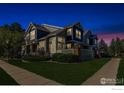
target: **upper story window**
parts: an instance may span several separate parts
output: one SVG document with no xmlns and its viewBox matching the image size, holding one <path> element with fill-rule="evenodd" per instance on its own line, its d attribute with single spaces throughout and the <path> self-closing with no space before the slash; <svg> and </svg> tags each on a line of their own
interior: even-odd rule
<svg viewBox="0 0 124 93">
<path fill-rule="evenodd" d="M 70 29 L 67 29 L 67 35 L 70 36 L 72 35 L 72 28 L 68 28 Z"/>
<path fill-rule="evenodd" d="M 77 30 L 76 31 L 76 38 L 81 39 L 81 31 Z"/>
<path fill-rule="evenodd" d="M 30 40 L 34 40 L 35 38 L 35 30 L 34 30 L 30 32 Z"/>
</svg>

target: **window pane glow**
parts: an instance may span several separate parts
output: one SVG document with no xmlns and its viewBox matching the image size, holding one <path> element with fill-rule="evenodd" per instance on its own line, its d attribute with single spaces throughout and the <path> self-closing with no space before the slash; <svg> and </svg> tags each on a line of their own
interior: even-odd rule
<svg viewBox="0 0 124 93">
<path fill-rule="evenodd" d="M 68 43 L 67 46 L 68 49 L 72 48 L 71 47 L 71 43 Z"/>
<path fill-rule="evenodd" d="M 40 41 L 39 44 L 39 48 L 44 48 L 45 46 L 45 41 Z"/>
<path fill-rule="evenodd" d="M 67 35 L 72 35 L 72 28 L 69 28 L 67 31 Z"/>
<path fill-rule="evenodd" d="M 30 34 L 30 40 L 36 39 L 35 38 L 35 31 L 31 31 Z"/>
<path fill-rule="evenodd" d="M 76 38 L 81 39 L 81 32 L 78 30 L 76 30 Z"/>
</svg>

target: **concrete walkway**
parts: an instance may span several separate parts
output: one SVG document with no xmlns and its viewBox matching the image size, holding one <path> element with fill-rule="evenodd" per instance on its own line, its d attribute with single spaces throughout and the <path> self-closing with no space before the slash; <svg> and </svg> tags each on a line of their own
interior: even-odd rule
<svg viewBox="0 0 124 93">
<path fill-rule="evenodd" d="M 116 83 L 116 77 L 119 65 L 120 59 L 118 58 L 113 58 L 107 63 L 98 71 L 92 76 L 83 83 L 81 84 L 84 85 L 115 85 Z"/>
<path fill-rule="evenodd" d="M 15 66 L 1 60 L 0 61 L 0 67 L 4 70 L 14 79 L 15 79 L 18 84 L 23 85 L 60 85 L 60 84 L 52 80 L 47 79 L 34 73 L 30 72 L 26 70 Z"/>
</svg>

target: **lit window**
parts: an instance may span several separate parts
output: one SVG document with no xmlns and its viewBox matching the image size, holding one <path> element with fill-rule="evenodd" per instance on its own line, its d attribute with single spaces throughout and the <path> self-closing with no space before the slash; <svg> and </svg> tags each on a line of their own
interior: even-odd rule
<svg viewBox="0 0 124 93">
<path fill-rule="evenodd" d="M 39 44 L 39 48 L 41 48 L 45 47 L 45 41 L 40 41 Z"/>
<path fill-rule="evenodd" d="M 68 36 L 72 35 L 72 28 L 69 28 L 67 31 L 67 35 L 70 35 Z"/>
<path fill-rule="evenodd" d="M 67 45 L 67 49 L 70 49 L 71 47 L 71 43 L 68 43 Z"/>
<path fill-rule="evenodd" d="M 76 31 L 76 38 L 81 39 L 81 31 L 77 30 Z"/>
<path fill-rule="evenodd" d="M 30 40 L 36 39 L 35 38 L 35 30 L 34 30 L 30 32 Z"/>
</svg>

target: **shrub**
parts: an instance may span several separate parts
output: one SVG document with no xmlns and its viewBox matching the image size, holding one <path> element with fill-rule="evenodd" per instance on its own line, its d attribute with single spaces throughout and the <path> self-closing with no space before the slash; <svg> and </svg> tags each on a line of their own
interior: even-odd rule
<svg viewBox="0 0 124 93">
<path fill-rule="evenodd" d="M 59 56 L 63 54 L 60 53 L 56 53 L 52 55 L 52 60 L 55 61 L 59 60 Z"/>
<path fill-rule="evenodd" d="M 42 56 L 26 56 L 28 57 L 23 57 L 23 61 L 24 60 L 28 61 L 33 62 L 45 61 L 49 60 L 49 57 L 45 56 L 40 57 Z"/>
<path fill-rule="evenodd" d="M 52 57 L 53 62 L 54 61 L 63 62 L 69 62 L 67 63 L 75 62 L 79 62 L 79 57 L 73 54 L 69 53 L 70 54 L 59 53 L 55 53 Z"/>
</svg>

